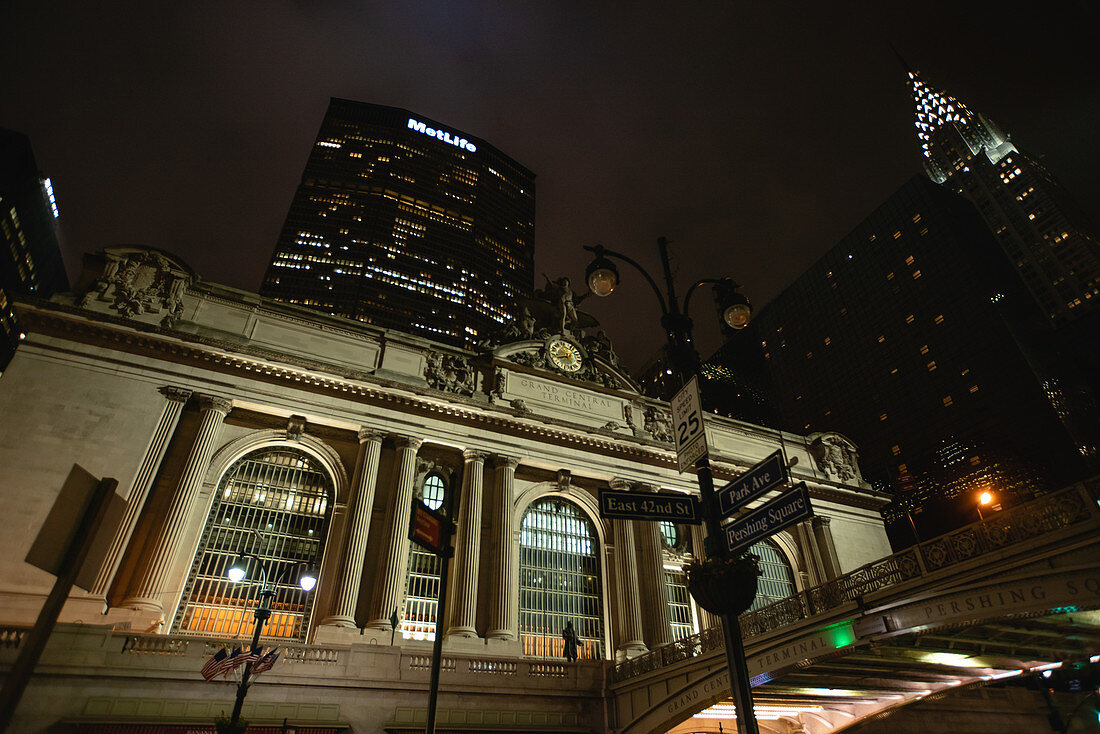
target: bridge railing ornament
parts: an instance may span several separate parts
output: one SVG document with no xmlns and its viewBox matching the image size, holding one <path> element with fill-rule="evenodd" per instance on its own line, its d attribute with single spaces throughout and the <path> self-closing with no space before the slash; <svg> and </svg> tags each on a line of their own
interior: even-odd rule
<svg viewBox="0 0 1100 734">
<path fill-rule="evenodd" d="M 1100 478 L 1069 487 L 997 513 L 986 519 L 866 565 L 833 580 L 756 610 L 743 613 L 739 618 L 745 636 L 758 635 L 829 610 L 873 592 L 909 581 L 940 570 L 948 566 L 1008 547 L 1025 540 L 1071 527 L 1100 513 L 1097 503 L 1100 492 Z M 613 681 L 622 681 L 725 646 L 721 627 L 705 630 L 616 665 L 612 673 Z"/>
</svg>

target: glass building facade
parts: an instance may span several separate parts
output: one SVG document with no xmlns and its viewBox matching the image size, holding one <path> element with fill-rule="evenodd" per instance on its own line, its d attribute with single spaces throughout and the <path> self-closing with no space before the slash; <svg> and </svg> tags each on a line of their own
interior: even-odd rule
<svg viewBox="0 0 1100 734">
<path fill-rule="evenodd" d="M 404 109 L 333 98 L 320 129 L 263 282 L 261 295 L 336 315 L 420 335 L 457 346 L 473 345 L 509 318 L 516 298 L 529 296 L 533 288 L 534 174 L 484 141 Z"/>
<path fill-rule="evenodd" d="M 22 332 L 17 322 L 12 301 L 22 295 L 44 298 L 69 289 L 57 235 L 58 207 L 52 182 L 38 170 L 29 137 L 0 127 L 0 371 L 6 367 L 22 338 Z"/>
</svg>

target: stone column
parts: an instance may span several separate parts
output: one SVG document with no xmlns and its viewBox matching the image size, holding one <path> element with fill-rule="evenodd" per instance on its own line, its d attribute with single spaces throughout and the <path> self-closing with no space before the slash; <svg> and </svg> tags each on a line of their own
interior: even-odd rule
<svg viewBox="0 0 1100 734">
<path fill-rule="evenodd" d="M 705 561 L 706 557 L 704 542 L 705 532 L 702 524 L 691 526 L 691 532 L 692 554 L 694 558 Z M 699 625 L 700 631 L 712 628 L 719 627 L 721 623 L 718 617 L 710 612 L 704 609 L 692 600 L 695 610 Z"/>
<path fill-rule="evenodd" d="M 841 575 L 841 569 L 830 526 L 831 518 L 822 516 L 816 516 L 811 519 L 813 534 L 816 541 L 826 576 L 826 580 L 832 580 Z"/>
<path fill-rule="evenodd" d="M 635 545 L 633 521 L 616 519 L 612 521 L 615 550 L 618 597 L 617 601 L 618 633 L 618 651 L 628 658 L 647 652 L 643 637 L 640 600 L 638 584 L 638 565 Z"/>
<path fill-rule="evenodd" d="M 663 545 L 658 523 L 653 521 L 634 521 L 634 531 L 637 538 L 640 560 L 638 567 L 640 594 L 642 601 L 640 609 L 650 621 L 648 647 L 652 649 L 672 643 L 671 619 L 668 602 L 665 575 L 663 563 Z M 654 492 L 654 488 L 644 487 Z"/>
<path fill-rule="evenodd" d="M 350 628 L 356 628 L 355 615 L 358 599 L 374 501 L 383 433 L 362 426 L 358 432 L 359 448 L 352 491 L 349 503 L 350 507 L 346 545 L 331 613 L 322 624 Z"/>
<path fill-rule="evenodd" d="M 199 396 L 201 416 L 200 425 L 185 461 L 165 517 L 148 546 L 146 554 L 148 561 L 137 585 L 135 594 L 123 602 L 123 606 L 164 613 L 160 596 L 166 589 L 182 587 L 182 583 L 172 583 L 168 575 L 181 550 L 180 543 L 188 524 L 192 521 L 194 506 L 210 462 L 218 432 L 227 414 L 232 408 L 232 401 L 217 397 Z"/>
<path fill-rule="evenodd" d="M 489 624 L 486 637 L 492 639 L 513 640 L 517 639 L 518 611 L 518 590 L 514 584 L 517 577 L 515 560 L 512 553 L 512 515 L 515 501 L 514 480 L 515 471 L 519 463 L 519 458 L 507 456 L 494 456 L 493 460 L 496 501 L 493 508 L 491 549 L 492 553 L 491 565 L 494 584 L 491 594 Z"/>
<path fill-rule="evenodd" d="M 827 577 L 817 542 L 814 537 L 810 522 L 804 521 L 793 526 L 790 530 L 796 541 L 805 565 L 804 569 L 799 570 L 800 574 L 804 575 L 804 588 L 811 588 L 825 582 Z"/>
<path fill-rule="evenodd" d="M 384 631 L 392 630 L 390 616 L 396 608 L 400 616 L 406 582 L 409 551 L 408 532 L 413 495 L 417 452 L 423 441 L 418 438 L 402 436 L 395 439 L 397 454 L 395 465 L 396 482 L 388 516 L 388 526 L 389 534 L 386 553 L 383 557 L 381 570 L 382 578 L 367 627 Z"/>
<path fill-rule="evenodd" d="M 127 497 L 127 506 L 121 523 L 108 549 L 91 589 L 93 596 L 106 597 L 142 510 L 185 403 L 191 396 L 191 391 L 168 386 L 159 389 L 165 397 L 165 403 L 161 414 Z"/>
<path fill-rule="evenodd" d="M 473 450 L 466 450 L 463 455 L 465 460 L 462 493 L 460 498 L 459 525 L 456 540 L 456 553 L 454 563 L 454 598 L 452 622 L 447 635 L 466 638 L 477 638 L 476 619 L 478 592 L 483 496 L 483 477 L 485 453 Z"/>
</svg>

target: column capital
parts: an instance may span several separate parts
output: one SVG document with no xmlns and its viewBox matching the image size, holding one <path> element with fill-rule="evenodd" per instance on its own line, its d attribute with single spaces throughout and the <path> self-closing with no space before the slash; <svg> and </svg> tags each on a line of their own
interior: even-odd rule
<svg viewBox="0 0 1100 734">
<path fill-rule="evenodd" d="M 396 447 L 402 449 L 411 449 L 415 451 L 421 447 L 424 441 L 420 438 L 412 436 L 400 435 L 394 435 L 393 438 Z"/>
<path fill-rule="evenodd" d="M 651 483 L 639 482 L 635 486 L 638 491 L 642 492 L 655 493 L 659 492 L 660 488 L 659 486 Z"/>
<path fill-rule="evenodd" d="M 385 436 L 385 432 L 365 426 L 361 426 L 358 430 L 358 439 L 359 443 L 376 442 L 381 442 Z"/>
<path fill-rule="evenodd" d="M 811 519 L 812 524 L 814 527 L 829 526 L 831 522 L 831 518 L 824 516 L 820 516 L 815 515 Z"/>
<path fill-rule="evenodd" d="M 493 455 L 492 460 L 492 464 L 494 468 L 502 468 L 506 467 L 515 470 L 518 466 L 520 462 L 520 458 L 506 455 Z"/>
<path fill-rule="evenodd" d="M 198 396 L 200 409 L 204 412 L 213 411 L 220 413 L 223 417 L 231 411 L 233 406 L 232 400 L 215 396 L 203 395 Z"/>
<path fill-rule="evenodd" d="M 468 462 L 484 462 L 488 455 L 488 453 L 484 451 L 476 449 L 465 449 L 463 452 L 464 459 Z"/>
<path fill-rule="evenodd" d="M 609 486 L 612 490 L 621 491 L 628 491 L 631 486 L 631 482 L 627 479 L 619 477 L 614 477 L 607 481 Z"/>
<path fill-rule="evenodd" d="M 191 397 L 193 391 L 173 386 L 163 386 L 157 390 L 169 401 L 184 403 Z"/>
</svg>

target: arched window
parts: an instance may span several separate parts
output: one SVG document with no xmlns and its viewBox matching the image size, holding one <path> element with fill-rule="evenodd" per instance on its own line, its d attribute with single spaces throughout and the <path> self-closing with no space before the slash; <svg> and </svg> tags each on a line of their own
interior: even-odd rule
<svg viewBox="0 0 1100 734">
<path fill-rule="evenodd" d="M 659 521 L 659 527 L 664 547 L 671 551 L 677 551 L 680 547 L 682 538 L 679 527 L 670 521 Z"/>
<path fill-rule="evenodd" d="M 414 543 L 410 543 L 404 613 L 401 629 L 402 636 L 407 639 L 435 640 L 437 612 L 441 570 L 440 558 Z M 443 505 L 446 489 L 443 477 L 434 472 L 426 476 L 421 487 L 421 499 L 429 509 L 437 510 Z"/>
<path fill-rule="evenodd" d="M 796 589 L 792 569 L 785 556 L 774 541 L 766 540 L 751 546 L 751 552 L 759 557 L 760 575 L 758 581 L 757 596 L 750 610 L 754 610 L 788 597 L 794 594 Z"/>
<path fill-rule="evenodd" d="M 224 474 L 214 497 L 177 613 L 175 627 L 179 633 L 248 638 L 253 633 L 253 612 L 259 600 L 261 575 L 254 562 L 247 581 L 232 583 L 226 573 L 242 550 L 257 555 L 267 567 L 270 583 L 279 580 L 272 603 L 272 613 L 263 630 L 264 637 L 305 640 L 315 594 L 302 591 L 293 572 L 282 573 L 291 565 L 302 561 L 319 567 L 330 518 L 333 490 L 332 481 L 315 459 L 294 447 L 255 450 L 235 462 Z"/>
<path fill-rule="evenodd" d="M 533 503 L 524 514 L 521 525 L 519 579 L 519 631 L 526 656 L 562 657 L 564 644 L 561 634 L 567 622 L 572 622 L 578 638 L 578 656 L 583 659 L 602 658 L 603 643 L 601 582 L 598 543 L 595 528 L 582 511 L 571 503 L 557 498 L 547 498 Z"/>
</svg>

